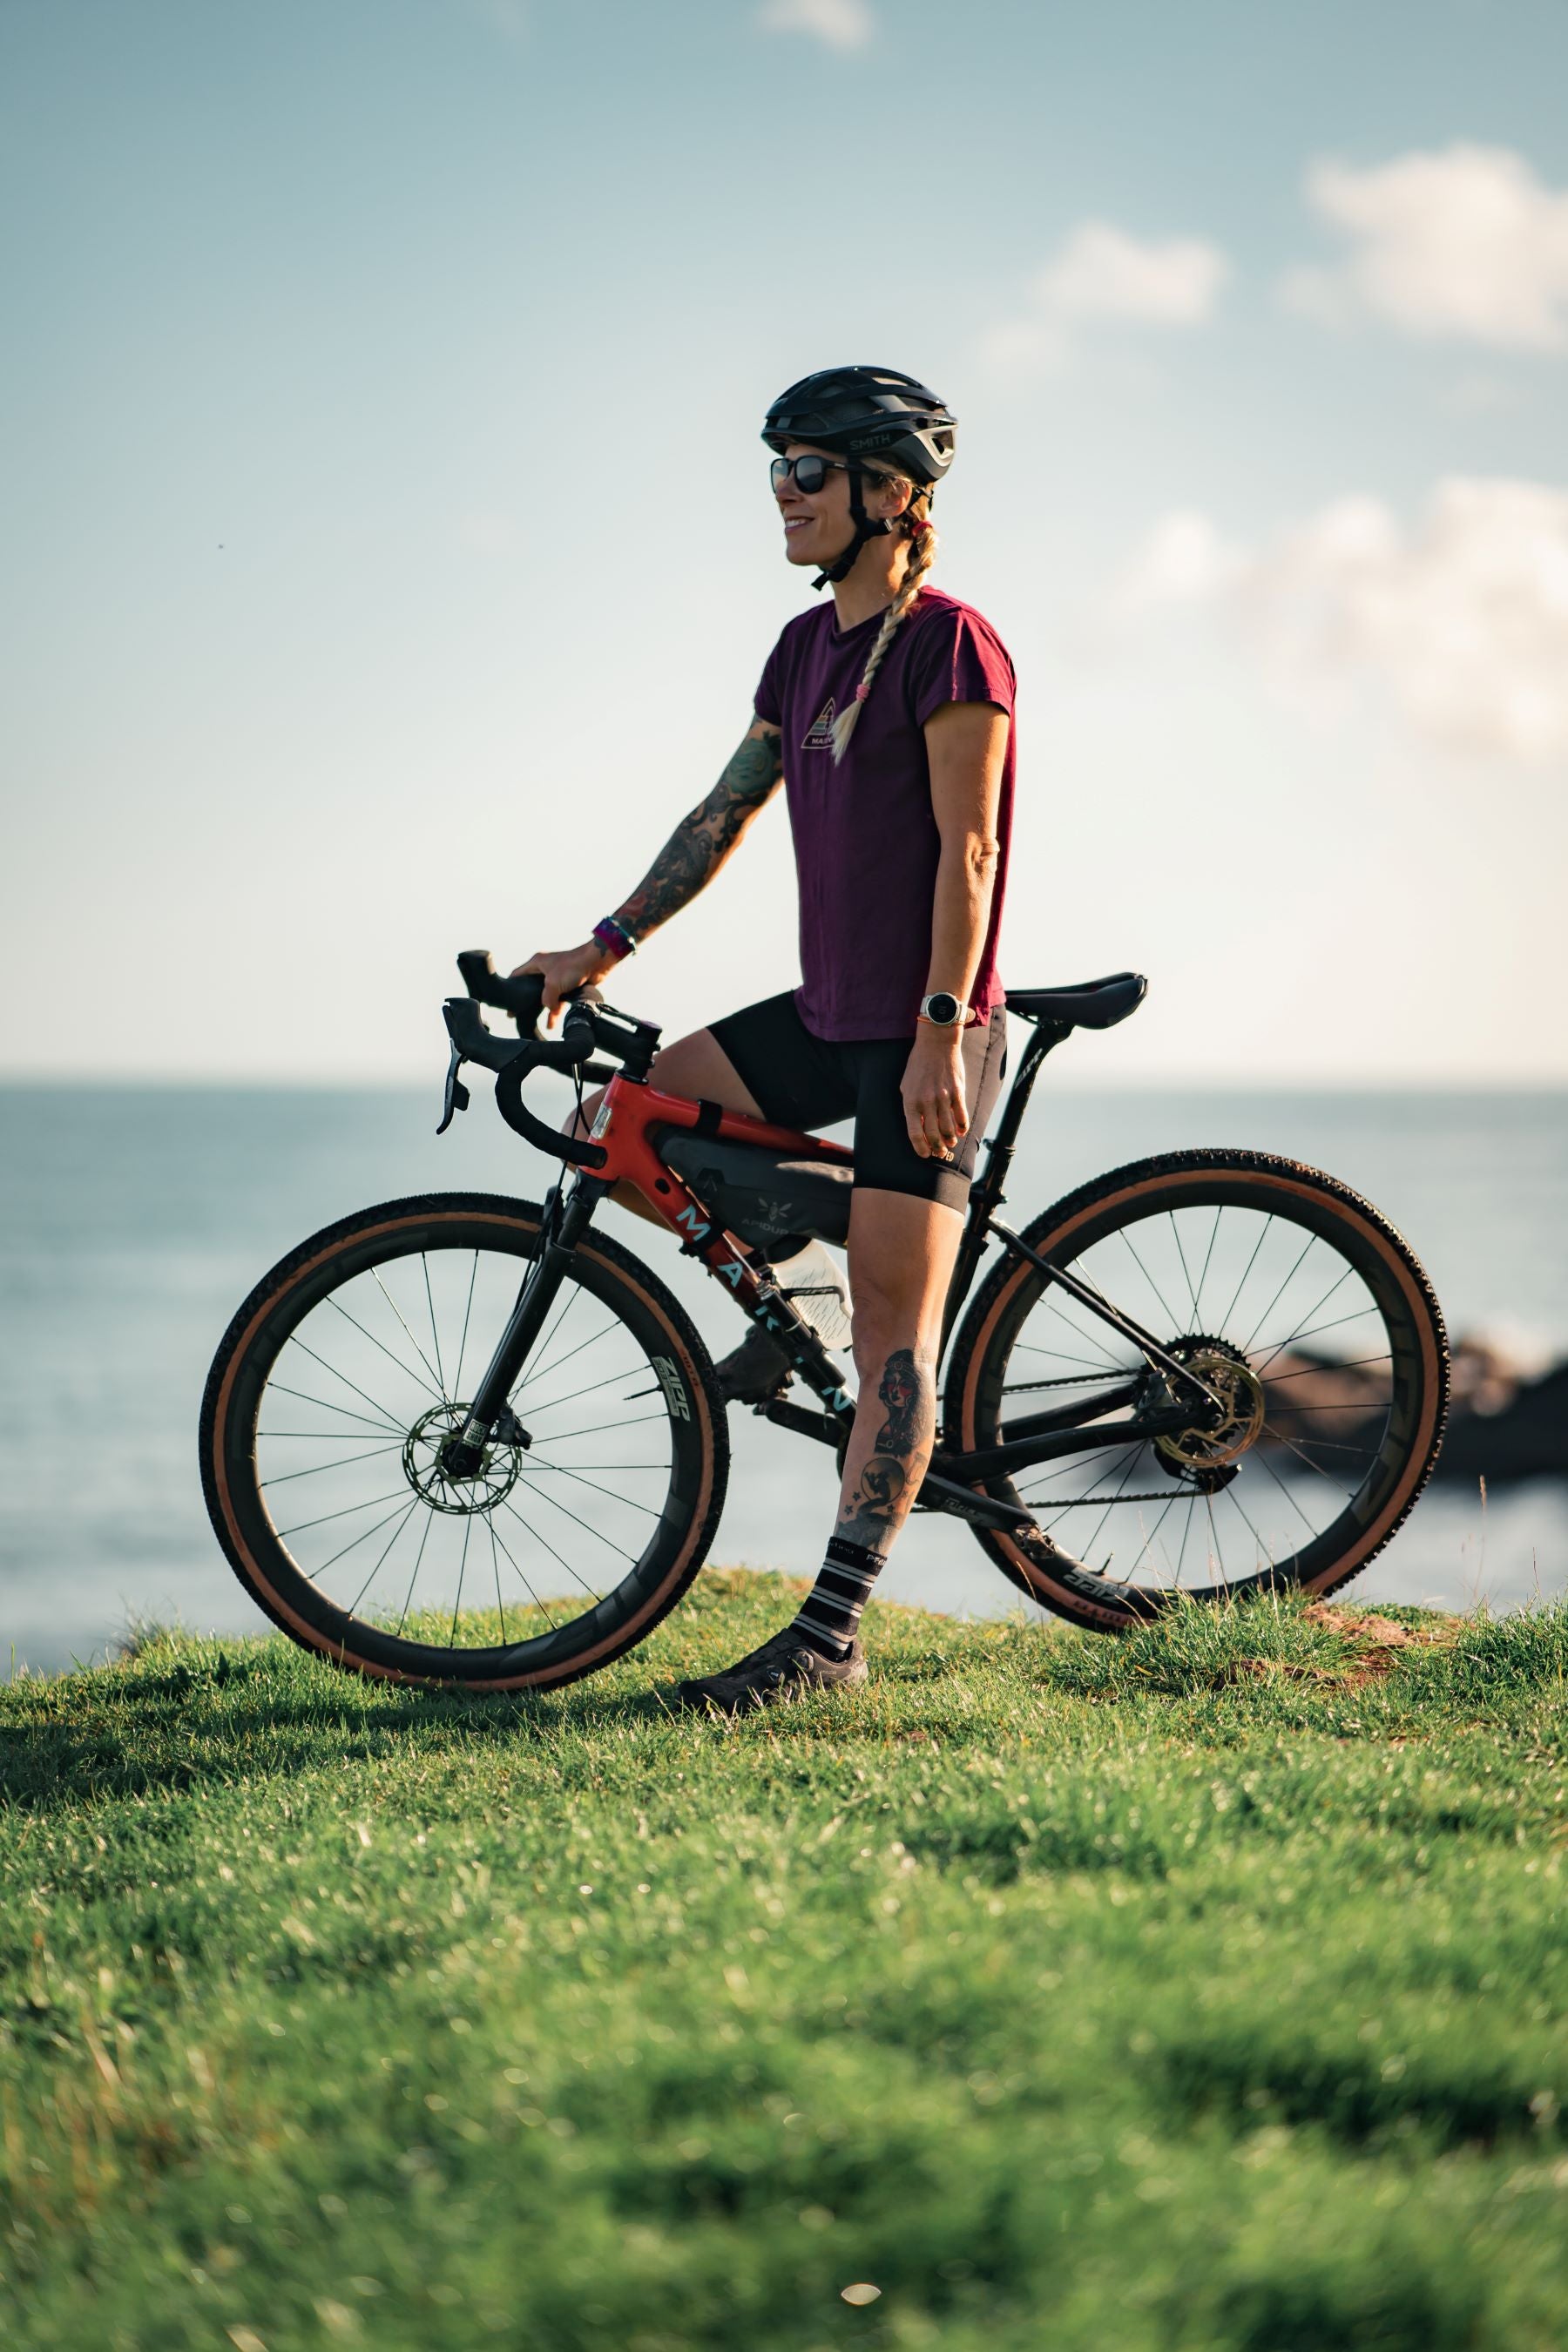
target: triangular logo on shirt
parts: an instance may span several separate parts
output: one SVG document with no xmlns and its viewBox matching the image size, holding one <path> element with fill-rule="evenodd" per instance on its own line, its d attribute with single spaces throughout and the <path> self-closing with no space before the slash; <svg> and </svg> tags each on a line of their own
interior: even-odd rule
<svg viewBox="0 0 1568 2352">
<path fill-rule="evenodd" d="M 805 751 L 831 751 L 833 747 L 832 730 L 836 713 L 835 699 L 830 696 L 823 709 L 803 739 L 801 749 Z"/>
</svg>

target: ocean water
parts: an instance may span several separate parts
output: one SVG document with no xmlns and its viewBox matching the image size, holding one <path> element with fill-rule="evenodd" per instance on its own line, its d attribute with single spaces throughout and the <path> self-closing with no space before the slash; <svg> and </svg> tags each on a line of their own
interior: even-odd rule
<svg viewBox="0 0 1568 2352">
<path fill-rule="evenodd" d="M 235 1306 L 269 1265 L 321 1223 L 374 1202 L 431 1190 L 484 1190 L 539 1198 L 552 1171 L 500 1124 L 482 1082 L 468 1115 L 437 1140 L 437 1091 L 11 1087 L 0 1092 L 0 1674 L 99 1657 L 134 1618 L 240 1632 L 260 1624 L 207 1530 L 195 1458 L 198 1404 L 208 1361 Z M 1282 1151 L 1328 1169 L 1372 1198 L 1404 1231 L 1432 1275 L 1454 1335 L 1486 1329 L 1542 1358 L 1568 1355 L 1568 1094 L 1089 1092 L 1053 1087 L 1047 1070 L 1009 1188 L 1008 1216 L 1018 1223 L 1087 1177 L 1163 1148 L 1220 1143 Z M 1512 1606 L 1568 1587 L 1568 1486 L 1542 1480 L 1489 1493 L 1439 1486 L 1352 1591 L 1359 1597 Z M 832 1457 L 744 1414 L 733 1415 L 731 1493 L 713 1559 L 812 1571 L 832 1522 Z M 957 1523 L 921 1517 L 908 1528 L 884 1582 L 889 1596 L 979 1615 L 1020 1604 Z M 742 1328 L 724 1297 L 658 1234 L 612 1209 L 607 1226 L 658 1270 L 721 1353 Z"/>
</svg>

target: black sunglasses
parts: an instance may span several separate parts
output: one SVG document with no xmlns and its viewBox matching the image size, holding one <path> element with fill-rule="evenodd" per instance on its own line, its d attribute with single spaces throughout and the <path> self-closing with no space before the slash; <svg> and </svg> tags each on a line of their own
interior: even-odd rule
<svg viewBox="0 0 1568 2352">
<path fill-rule="evenodd" d="M 784 488 L 793 474 L 796 488 L 804 495 L 812 496 L 821 492 L 830 470 L 851 471 L 847 465 L 814 453 L 807 453 L 794 458 L 775 457 L 770 465 L 770 480 L 775 495 Z"/>
</svg>

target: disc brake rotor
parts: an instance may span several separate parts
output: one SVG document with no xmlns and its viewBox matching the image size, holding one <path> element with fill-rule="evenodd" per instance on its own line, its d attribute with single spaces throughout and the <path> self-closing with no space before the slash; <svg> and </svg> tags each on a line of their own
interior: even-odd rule
<svg viewBox="0 0 1568 2352">
<path fill-rule="evenodd" d="M 1154 1453 L 1177 1475 L 1210 1471 L 1234 1462 L 1254 1444 L 1263 1427 L 1267 1406 L 1263 1385 L 1240 1349 L 1221 1339 L 1197 1335 L 1172 1342 L 1167 1352 L 1200 1377 L 1219 1401 L 1224 1415 L 1214 1426 L 1196 1425 L 1153 1439 Z"/>
<path fill-rule="evenodd" d="M 468 1422 L 468 1407 L 459 1402 L 431 1407 L 412 1425 L 403 1449 L 403 1469 L 412 1489 L 430 1508 L 441 1513 L 466 1516 L 492 1510 L 510 1494 L 521 1472 L 523 1447 L 493 1437 L 485 1447 L 478 1468 L 471 1476 L 456 1477 L 444 1467 L 444 1449 Z"/>
</svg>

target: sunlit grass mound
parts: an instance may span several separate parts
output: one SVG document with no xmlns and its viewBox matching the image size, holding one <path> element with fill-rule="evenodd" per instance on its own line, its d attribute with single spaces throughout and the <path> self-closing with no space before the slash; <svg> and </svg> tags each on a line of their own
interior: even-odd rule
<svg viewBox="0 0 1568 2352">
<path fill-rule="evenodd" d="M 680 1673 L 728 1662 L 782 1621 L 795 1589 L 777 1580 L 710 1574 L 656 1640 L 616 1670 L 552 1698 L 477 1703 L 349 1681 L 286 1645 L 143 1635 L 125 1664 L 0 1691 L 0 2343 L 126 2352 L 374 2346 L 387 2352 L 942 2346 L 963 2352 L 1556 2351 L 1568 2338 L 1563 1703 L 1568 1621 L 1561 1610 L 1496 1622 L 1273 1604 L 1183 1615 L 1121 1642 L 877 1609 L 868 1687 L 726 1728 L 668 1717 L 653 1696 Z"/>
</svg>

